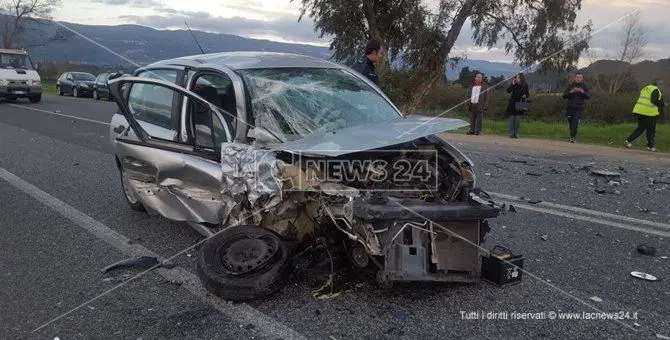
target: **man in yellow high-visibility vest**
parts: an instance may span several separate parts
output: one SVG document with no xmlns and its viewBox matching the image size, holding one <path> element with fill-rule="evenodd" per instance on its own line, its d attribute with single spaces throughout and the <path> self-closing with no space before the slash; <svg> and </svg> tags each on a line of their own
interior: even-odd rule
<svg viewBox="0 0 670 340">
<path fill-rule="evenodd" d="M 651 84 L 646 86 L 641 90 L 639 98 L 633 110 L 634 115 L 638 118 L 638 126 L 629 137 L 625 140 L 624 145 L 628 148 L 632 148 L 632 142 L 644 132 L 646 131 L 647 147 L 648 151 L 657 151 L 654 147 L 654 142 L 656 126 L 659 116 L 665 105 L 663 95 L 661 90 L 662 82 L 660 79 L 655 79 Z"/>
</svg>

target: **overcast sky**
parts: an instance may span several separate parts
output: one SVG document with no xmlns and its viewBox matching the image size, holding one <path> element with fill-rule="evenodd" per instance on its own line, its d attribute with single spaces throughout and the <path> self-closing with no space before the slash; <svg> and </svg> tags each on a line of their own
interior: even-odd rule
<svg viewBox="0 0 670 340">
<path fill-rule="evenodd" d="M 320 39 L 313 29 L 313 23 L 308 17 L 298 22 L 300 0 L 220 0 L 63 0 L 63 7 L 54 14 L 56 20 L 85 24 L 110 25 L 133 23 L 144 25 L 159 29 L 183 29 L 185 20 L 194 29 L 212 32 L 239 35 L 244 37 L 269 39 L 279 41 L 315 44 L 328 46 L 328 39 Z M 634 10 L 639 8 L 643 20 L 650 30 L 647 58 L 653 60 L 670 57 L 670 0 L 584 0 L 578 21 L 584 23 L 591 19 L 594 24 L 594 34 L 591 46 L 601 50 L 601 54 L 614 52 L 623 22 L 613 23 L 619 18 Z M 457 43 L 457 53 L 466 52 L 468 58 L 494 61 L 511 62 L 513 58 L 505 55 L 504 51 L 495 48 L 490 50 L 473 46 L 470 39 L 471 31 L 466 23 Z"/>
</svg>

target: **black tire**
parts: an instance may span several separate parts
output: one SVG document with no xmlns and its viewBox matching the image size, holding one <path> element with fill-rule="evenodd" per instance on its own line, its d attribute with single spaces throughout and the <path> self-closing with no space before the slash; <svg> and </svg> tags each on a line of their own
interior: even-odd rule
<svg viewBox="0 0 670 340">
<path fill-rule="evenodd" d="M 226 229 L 203 243 L 199 251 L 197 262 L 198 276 L 208 291 L 226 300 L 238 301 L 255 299 L 269 296 L 278 291 L 286 284 L 293 269 L 291 253 L 287 245 L 278 234 L 266 228 L 255 226 L 237 226 Z M 242 242 L 253 243 L 258 241 L 270 249 L 267 254 L 257 248 L 255 252 L 245 252 L 244 256 L 249 258 L 238 259 L 240 263 L 251 264 L 258 267 L 252 269 L 251 265 L 247 268 L 242 267 L 236 268 L 249 271 L 246 273 L 232 274 L 230 270 L 236 270 L 231 265 L 224 262 L 235 257 L 236 252 L 232 251 L 230 256 L 227 251 L 235 246 L 243 247 Z M 253 247 L 243 249 L 254 249 Z"/>
<path fill-rule="evenodd" d="M 62 90 L 59 86 L 56 86 L 57 92 L 59 96 L 63 96 L 64 94 Z"/>
<path fill-rule="evenodd" d="M 125 200 L 132 210 L 139 211 L 145 211 L 146 209 L 138 199 L 132 189 L 126 186 L 126 180 L 124 177 L 124 172 L 122 169 L 120 170 L 121 184 Z"/>
<path fill-rule="evenodd" d="M 100 97 L 97 91 L 98 90 L 94 90 L 93 92 L 93 96 L 92 94 L 94 100 L 100 100 Z"/>
<path fill-rule="evenodd" d="M 29 101 L 32 103 L 39 103 L 41 100 L 41 95 L 39 96 L 29 97 Z"/>
</svg>

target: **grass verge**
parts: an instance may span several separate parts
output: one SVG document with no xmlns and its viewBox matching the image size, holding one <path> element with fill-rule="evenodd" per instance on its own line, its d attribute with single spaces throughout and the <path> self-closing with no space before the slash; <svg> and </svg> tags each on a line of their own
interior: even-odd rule
<svg viewBox="0 0 670 340">
<path fill-rule="evenodd" d="M 637 126 L 636 124 L 607 124 L 595 122 L 581 121 L 576 142 L 581 143 L 616 147 L 623 148 L 623 142 Z M 567 121 L 563 122 L 549 122 L 526 119 L 523 116 L 519 134 L 520 138 L 567 141 L 569 137 L 569 129 Z M 489 119 L 485 117 L 482 128 L 482 134 L 491 135 L 509 136 L 509 120 Z M 659 152 L 670 152 L 670 124 L 658 123 L 656 128 L 655 147 Z M 644 133 L 633 142 L 633 149 L 646 150 L 646 137 Z M 468 117 L 461 113 L 454 113 L 444 117 L 464 119 L 468 122 Z M 469 130 L 468 126 L 453 132 L 464 134 Z M 430 116 L 435 114 L 430 113 L 423 113 Z"/>
<path fill-rule="evenodd" d="M 45 94 L 49 94 L 53 95 L 57 94 L 56 87 L 56 82 L 54 81 L 44 81 L 41 83 L 42 87 L 42 92 Z"/>
</svg>

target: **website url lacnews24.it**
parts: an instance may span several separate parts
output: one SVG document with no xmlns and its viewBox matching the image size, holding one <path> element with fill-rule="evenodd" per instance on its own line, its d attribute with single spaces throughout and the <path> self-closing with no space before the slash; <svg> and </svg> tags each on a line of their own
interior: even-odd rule
<svg viewBox="0 0 670 340">
<path fill-rule="evenodd" d="M 466 320 L 638 320 L 638 312 L 618 311 L 620 312 L 559 312 L 553 311 L 531 312 L 503 311 L 460 311 L 461 319 Z"/>
</svg>

